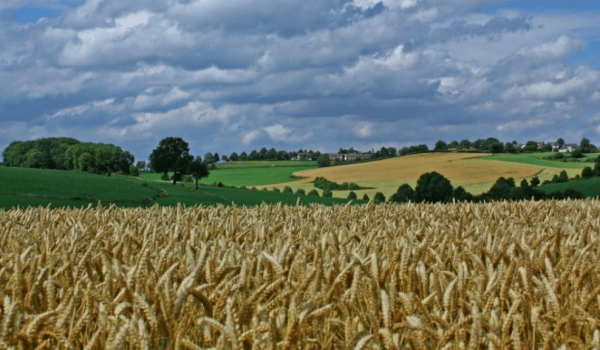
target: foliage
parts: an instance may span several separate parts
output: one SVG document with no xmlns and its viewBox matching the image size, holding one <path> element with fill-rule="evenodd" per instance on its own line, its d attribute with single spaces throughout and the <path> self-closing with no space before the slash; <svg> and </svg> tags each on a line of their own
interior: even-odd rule
<svg viewBox="0 0 600 350">
<path fill-rule="evenodd" d="M 403 184 L 397 189 L 396 193 L 392 194 L 389 199 L 390 202 L 401 203 L 406 203 L 410 201 L 415 201 L 415 192 L 413 188 L 408 184 Z"/>
<path fill-rule="evenodd" d="M 357 190 L 366 189 L 361 187 L 355 183 L 349 183 L 345 182 L 341 184 L 328 180 L 323 177 L 316 177 L 314 181 L 314 187 L 324 190 L 334 191 L 335 190 Z"/>
<path fill-rule="evenodd" d="M 333 195 L 333 193 L 332 192 L 328 190 L 324 190 L 322 194 L 322 197 L 332 197 Z"/>
<path fill-rule="evenodd" d="M 357 196 L 355 192 L 354 191 L 350 191 L 347 198 L 349 199 L 356 200 L 357 198 Z"/>
<path fill-rule="evenodd" d="M 300 188 L 294 193 L 297 195 L 304 195 L 306 194 L 304 189 Z"/>
<path fill-rule="evenodd" d="M 576 159 L 583 158 L 584 156 L 583 152 L 584 153 L 581 149 L 577 149 L 572 152 L 571 153 L 571 157 Z"/>
<path fill-rule="evenodd" d="M 198 188 L 198 183 L 201 178 L 208 177 L 209 175 L 209 171 L 207 166 L 205 162 L 204 164 L 199 156 L 197 156 L 194 160 L 189 163 L 188 167 L 187 172 L 191 174 L 195 180 L 195 185 L 196 191 Z"/>
<path fill-rule="evenodd" d="M 137 177 L 141 174 L 140 173 L 137 167 L 132 165 L 131 165 L 129 169 L 129 172 L 130 176 Z"/>
<path fill-rule="evenodd" d="M 442 140 L 438 140 L 435 145 L 434 150 L 435 151 L 443 151 L 447 149 L 448 147 L 448 145 Z"/>
<path fill-rule="evenodd" d="M 436 172 L 429 172 L 421 175 L 417 182 L 415 190 L 415 202 L 422 202 L 434 203 L 438 202 L 451 202 L 452 197 L 453 188 L 449 180 L 442 175 Z"/>
<path fill-rule="evenodd" d="M 194 159 L 189 153 L 189 144 L 180 137 L 168 137 L 161 140 L 158 147 L 153 150 L 149 158 L 154 170 L 158 173 L 165 173 L 172 171 L 176 174 L 183 175 L 187 174 L 187 170 L 189 163 Z M 177 176 L 173 176 L 173 184 L 176 184 Z"/>
<path fill-rule="evenodd" d="M 326 167 L 330 166 L 330 160 L 328 155 L 326 154 L 321 154 L 317 160 L 317 164 L 319 168 Z"/>
<path fill-rule="evenodd" d="M 84 143 L 72 138 L 46 138 L 33 141 L 14 141 L 2 152 L 5 166 L 66 170 L 76 169 L 98 173 L 109 173 L 113 171 L 118 171 L 129 174 L 129 166 L 133 165 L 134 157 L 128 152 L 124 151 L 119 147 L 109 144 Z"/>
<path fill-rule="evenodd" d="M 312 196 L 319 196 L 319 192 L 315 189 L 313 189 L 307 193 L 309 194 L 307 195 Z"/>
<path fill-rule="evenodd" d="M 369 201 L 370 201 L 370 200 L 369 196 L 365 193 L 362 198 L 362 200 Z"/>
<path fill-rule="evenodd" d="M 376 192 L 375 197 L 374 195 L 374 200 L 377 201 L 381 202 L 385 202 L 386 199 L 383 193 L 381 192 Z"/>
</svg>

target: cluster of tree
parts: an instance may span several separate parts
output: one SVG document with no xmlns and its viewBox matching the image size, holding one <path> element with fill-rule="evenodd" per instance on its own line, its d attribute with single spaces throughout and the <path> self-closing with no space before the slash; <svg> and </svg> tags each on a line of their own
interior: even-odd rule
<svg viewBox="0 0 600 350">
<path fill-rule="evenodd" d="M 406 147 L 404 147 L 399 150 L 399 155 L 405 155 L 419 153 L 424 153 L 429 151 L 428 145 L 424 144 L 419 144 L 421 145 L 417 145 Z"/>
<path fill-rule="evenodd" d="M 600 177 L 600 156 L 594 160 L 595 162 L 593 170 L 591 167 L 586 167 L 582 170 L 581 177 L 587 179 L 594 177 Z"/>
<path fill-rule="evenodd" d="M 120 172 L 128 174 L 134 161 L 133 155 L 127 151 L 123 151 L 120 147 L 111 144 L 93 143 L 84 143 L 72 138 L 44 138 L 32 141 L 13 141 L 2 153 L 4 166 L 67 170 L 76 169 L 96 173 L 103 173 Z"/>
<path fill-rule="evenodd" d="M 318 151 L 315 152 L 311 150 L 307 151 L 302 150 L 289 152 L 282 150 L 278 151 L 274 148 L 267 150 L 264 146 L 260 151 L 252 150 L 249 154 L 245 152 L 238 153 L 233 151 L 229 156 L 225 155 L 220 156 L 216 151 L 215 153 L 207 152 L 204 156 L 203 163 L 212 164 L 221 161 L 227 162 L 232 161 L 244 161 L 265 160 L 269 161 L 282 160 L 289 160 L 297 157 L 300 153 L 302 160 L 317 160 L 321 153 Z"/>
<path fill-rule="evenodd" d="M 180 137 L 167 137 L 160 141 L 158 147 L 153 150 L 149 157 L 151 169 L 158 173 L 163 173 L 163 178 L 169 179 L 168 172 L 172 171 L 174 174 L 172 178 L 174 186 L 177 181 L 181 181 L 184 175 L 192 175 L 196 181 L 196 189 L 198 189 L 198 179 L 209 176 L 209 171 L 206 163 L 198 156 L 194 157 L 189 154 L 189 144 Z"/>
<path fill-rule="evenodd" d="M 328 180 L 323 177 L 316 177 L 314 181 L 314 187 L 324 190 L 330 191 L 339 190 L 359 190 L 364 189 L 355 183 L 351 183 L 345 182 L 341 184 Z"/>
<path fill-rule="evenodd" d="M 523 151 L 528 152 L 548 152 L 553 150 L 553 144 L 547 143 L 540 147 L 536 141 L 527 141 L 522 148 L 518 147 L 517 141 L 503 143 L 495 138 L 491 137 L 486 139 L 477 139 L 476 141 L 472 142 L 467 139 L 465 139 L 459 142 L 455 140 L 448 144 L 442 140 L 437 141 L 435 145 L 434 151 L 459 150 L 468 150 L 481 152 L 500 153 L 519 153 Z M 589 139 L 583 137 L 578 147 L 579 157 L 582 157 L 582 153 L 591 153 L 598 152 L 596 146 L 592 145 Z M 560 148 L 566 143 L 562 138 L 558 138 L 556 143 Z"/>
<path fill-rule="evenodd" d="M 449 180 L 442 175 L 436 172 L 432 172 L 421 175 L 414 190 L 410 185 L 406 184 L 401 185 L 396 192 L 390 197 L 389 201 L 398 203 L 415 202 L 419 203 L 423 202 L 430 203 L 450 203 L 454 200 L 459 201 L 479 202 L 507 200 L 524 200 L 533 198 L 536 200 L 553 199 L 562 199 L 571 198 L 576 199 L 585 197 L 581 192 L 573 189 L 568 189 L 562 192 L 558 191 L 547 194 L 537 188 L 540 183 L 538 177 L 533 178 L 531 184 L 525 179 L 521 181 L 520 186 L 517 187 L 513 178 L 508 178 L 500 177 L 488 192 L 475 196 L 468 192 L 461 186 L 454 188 Z"/>
<path fill-rule="evenodd" d="M 371 158 L 373 159 L 391 157 L 396 156 L 398 152 L 396 148 L 394 147 L 381 147 L 381 149 L 377 151 L 373 152 L 371 152 Z M 426 145 L 421 145 L 419 146 L 423 146 L 427 147 Z"/>
</svg>

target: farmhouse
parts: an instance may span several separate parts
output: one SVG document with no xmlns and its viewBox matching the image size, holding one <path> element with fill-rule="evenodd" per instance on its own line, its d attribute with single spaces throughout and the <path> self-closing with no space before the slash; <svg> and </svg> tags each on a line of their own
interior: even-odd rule
<svg viewBox="0 0 600 350">
<path fill-rule="evenodd" d="M 557 150 L 557 151 L 562 153 L 567 152 L 571 153 L 572 152 L 578 148 L 577 144 L 573 143 L 569 143 L 571 144 L 565 144 Z"/>
<path fill-rule="evenodd" d="M 371 154 L 365 153 L 348 153 L 344 154 L 336 153 L 335 154 L 331 153 L 333 154 L 328 154 L 330 161 L 353 161 L 358 160 L 367 159 L 371 158 Z"/>
<path fill-rule="evenodd" d="M 301 161 L 302 160 L 308 160 L 309 158 L 309 154 L 305 152 L 299 152 L 296 157 L 291 158 L 291 160 Z"/>
</svg>

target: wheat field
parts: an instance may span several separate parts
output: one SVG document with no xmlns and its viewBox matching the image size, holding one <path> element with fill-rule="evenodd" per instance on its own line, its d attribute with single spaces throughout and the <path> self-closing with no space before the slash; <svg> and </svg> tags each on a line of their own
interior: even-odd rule
<svg viewBox="0 0 600 350">
<path fill-rule="evenodd" d="M 211 207 L 131 209 L 114 208 L 56 209 L 33 208 L 0 212 L 0 349 L 457 349 L 588 349 L 600 347 L 600 201 L 588 200 L 475 204 L 391 204 L 355 206 L 303 206 Z"/>
</svg>

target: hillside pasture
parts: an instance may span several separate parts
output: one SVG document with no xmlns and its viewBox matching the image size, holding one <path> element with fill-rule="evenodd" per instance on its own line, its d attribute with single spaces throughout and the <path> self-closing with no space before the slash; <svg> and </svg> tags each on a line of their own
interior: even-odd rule
<svg viewBox="0 0 600 350">
<path fill-rule="evenodd" d="M 554 156 L 556 152 L 544 152 L 540 153 L 531 153 L 509 154 L 498 154 L 475 158 L 475 160 L 489 160 L 525 164 L 538 166 L 548 168 L 546 167 L 565 169 L 582 169 L 587 166 L 594 167 L 593 159 L 597 158 L 600 154 L 598 153 L 584 154 L 584 158 L 580 158 L 578 162 L 570 162 L 568 161 L 564 162 L 557 160 L 547 160 L 542 158 Z M 565 159 L 572 159 L 570 153 L 565 153 Z"/>
<path fill-rule="evenodd" d="M 0 167 L 0 194 L 2 198 L 0 208 L 9 208 L 13 206 L 40 205 L 45 206 L 51 202 L 53 207 L 60 207 L 64 206 L 75 207 L 86 206 L 90 203 L 96 203 L 100 201 L 107 203 L 115 203 L 121 206 L 129 207 L 141 205 L 144 201 L 160 194 L 160 190 L 150 186 L 141 186 L 140 180 L 133 183 L 124 177 L 115 176 L 111 177 L 75 171 L 53 170 L 5 167 Z"/>
<path fill-rule="evenodd" d="M 220 182 L 227 186 L 254 186 L 267 185 L 275 183 L 288 182 L 300 180 L 301 179 L 292 177 L 293 173 L 307 169 L 307 167 L 260 167 L 250 168 L 237 168 L 210 170 L 209 176 L 200 180 L 200 184 L 211 184 Z M 144 173 L 139 176 L 146 181 L 161 181 L 162 174 L 158 173 Z M 169 173 L 169 177 L 173 175 L 173 173 Z"/>
<path fill-rule="evenodd" d="M 262 191 L 208 186 L 204 185 L 196 192 L 195 185 L 189 184 L 173 186 L 170 182 L 155 182 L 122 176 L 104 176 L 74 171 L 47 170 L 0 167 L 0 210 L 18 207 L 24 208 L 29 206 L 59 208 L 65 207 L 74 208 L 86 207 L 91 204 L 95 207 L 100 201 L 103 206 L 114 204 L 120 207 L 150 207 L 156 204 L 163 206 L 173 206 L 180 204 L 189 206 L 198 205 L 214 206 L 220 204 L 225 205 L 252 206 L 264 203 L 272 204 L 281 203 L 289 205 L 302 204 L 310 204 L 315 203 L 329 205 L 349 203 L 347 199 L 292 195 Z M 357 204 L 365 203 L 361 201 L 353 201 Z"/>
<path fill-rule="evenodd" d="M 226 162 L 222 162 L 216 163 L 217 169 L 230 169 L 253 168 L 262 168 L 285 167 L 317 167 L 317 161 L 296 161 L 288 160 L 286 161 L 244 161 Z"/>
</svg>

